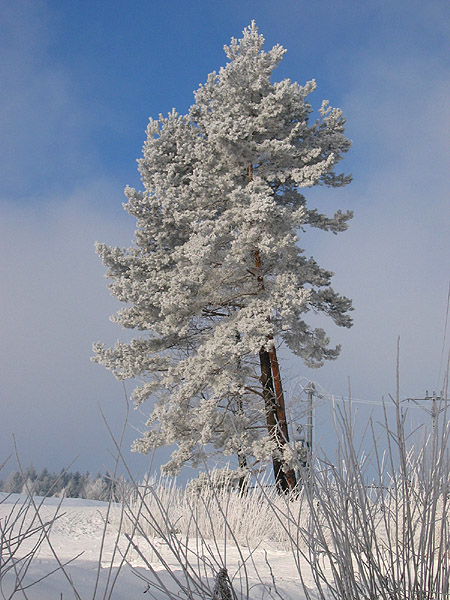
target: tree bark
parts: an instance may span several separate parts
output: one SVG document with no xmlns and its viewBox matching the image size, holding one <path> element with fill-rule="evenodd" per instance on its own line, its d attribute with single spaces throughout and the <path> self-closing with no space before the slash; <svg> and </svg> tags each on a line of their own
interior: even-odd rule
<svg viewBox="0 0 450 600">
<path fill-rule="evenodd" d="M 238 462 L 239 468 L 243 471 L 248 472 L 248 464 L 246 455 L 240 450 L 237 455 L 238 457 Z M 239 484 L 238 482 L 239 490 L 241 495 L 245 495 L 247 493 L 248 483 L 248 478 L 246 475 L 242 475 L 239 479 Z"/>
<path fill-rule="evenodd" d="M 247 457 L 241 446 L 237 453 L 238 463 L 239 467 L 243 473 L 247 473 L 248 469 L 248 464 Z M 246 474 L 243 474 L 239 479 L 239 489 L 241 494 L 246 494 L 248 485 L 248 478 Z M 239 415 L 244 415 L 244 410 L 242 397 L 238 397 L 237 402 L 237 411 Z M 240 335 L 238 331 L 236 331 L 235 338 L 237 344 L 240 340 Z M 240 357 L 237 362 L 237 366 L 238 372 L 241 368 L 241 362 Z"/>
<path fill-rule="evenodd" d="M 263 393 L 265 405 L 266 421 L 270 438 L 275 441 L 277 450 L 282 450 L 282 441 L 279 433 L 277 411 L 271 370 L 270 357 L 267 351 L 262 349 L 259 354 L 261 370 L 261 381 L 263 388 Z M 276 486 L 279 493 L 284 493 L 289 492 L 290 486 L 285 474 L 282 461 L 273 455 L 272 460 Z"/>
<path fill-rule="evenodd" d="M 279 432 L 281 445 L 284 446 L 289 440 L 289 436 L 286 413 L 285 403 L 280 370 L 275 346 L 273 346 L 272 350 L 269 351 L 269 355 L 271 366 L 274 386 L 277 421 Z M 293 469 L 289 467 L 284 473 L 290 489 L 294 489 L 297 483 L 295 473 Z"/>
</svg>

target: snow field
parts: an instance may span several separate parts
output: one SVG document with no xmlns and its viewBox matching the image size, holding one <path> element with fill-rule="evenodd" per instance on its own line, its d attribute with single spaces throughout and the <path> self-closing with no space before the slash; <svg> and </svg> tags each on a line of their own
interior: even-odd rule
<svg viewBox="0 0 450 600">
<path fill-rule="evenodd" d="M 118 537 L 117 526 L 120 520 L 120 507 L 116 505 L 106 530 L 103 547 L 102 542 L 108 509 L 108 504 L 84 500 L 65 499 L 61 504 L 58 515 L 51 528 L 50 538 L 51 544 L 61 563 L 69 563 L 65 568 L 73 583 L 76 594 L 61 569 L 26 590 L 26 596 L 31 600 L 43 600 L 79 597 L 83 600 L 94 597 L 95 582 L 98 574 L 99 582 L 95 598 L 107 598 L 112 580 L 117 574 L 122 560 L 121 553 L 126 553 L 126 563 L 120 571 L 111 596 L 119 600 L 138 596 L 147 589 L 147 580 L 153 580 L 156 585 L 164 585 L 176 595 L 179 591 L 173 577 L 183 581 L 183 566 L 171 550 L 174 537 L 166 541 L 155 536 L 150 538 L 137 534 L 134 539 L 137 550 L 129 547 L 124 533 Z M 195 538 L 188 542 L 186 556 L 195 563 L 202 575 L 209 576 L 213 585 L 212 573 L 218 572 L 220 560 L 226 566 L 236 591 L 245 597 L 249 591 L 252 598 L 265 597 L 274 588 L 268 562 L 274 572 L 281 574 L 277 578 L 278 585 L 288 595 L 300 598 L 295 566 L 290 551 L 277 549 L 276 544 L 261 540 L 253 549 L 243 546 L 238 549 L 231 541 Z M 48 543 L 44 541 L 31 563 L 23 583 L 24 587 L 40 579 L 59 567 Z M 4 494 L 0 509 L 1 523 L 26 501 L 26 497 L 14 494 L 8 497 Z M 57 508 L 55 499 L 47 499 L 39 507 L 39 513 L 43 522 L 52 522 Z M 16 574 L 10 571 L 1 581 L 1 589 L 4 597 L 8 598 L 12 592 Z M 17 560 L 26 555 L 34 547 L 35 537 L 31 536 L 22 543 L 16 556 Z M 152 592 L 158 598 L 168 597 L 165 592 L 152 587 Z M 26 523 L 30 523 L 34 516 L 30 510 Z M 183 546 L 186 538 L 177 534 Z M 14 597 L 24 597 L 20 591 Z M 149 570 L 148 563 L 153 567 L 154 573 Z M 155 573 L 161 582 L 155 581 Z M 158 556 L 165 562 L 164 567 Z M 101 552 L 100 569 L 98 568 Z"/>
</svg>

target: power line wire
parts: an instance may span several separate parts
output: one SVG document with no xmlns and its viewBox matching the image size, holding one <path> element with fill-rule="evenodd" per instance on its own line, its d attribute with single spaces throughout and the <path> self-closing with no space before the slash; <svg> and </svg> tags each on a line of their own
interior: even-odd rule
<svg viewBox="0 0 450 600">
<path fill-rule="evenodd" d="M 351 397 L 341 395 L 333 394 L 324 388 L 320 383 L 310 380 L 308 382 L 314 383 L 315 391 L 314 395 L 317 399 L 336 402 L 349 402 L 357 404 L 361 404 L 377 406 L 394 406 L 393 403 L 366 399 Z M 428 392 L 425 397 L 420 399 L 423 401 L 432 401 L 434 397 L 428 396 Z M 308 384 L 304 386 L 300 385 L 302 389 L 300 393 L 308 393 Z M 411 399 L 410 395 L 399 400 L 403 402 Z"/>
</svg>

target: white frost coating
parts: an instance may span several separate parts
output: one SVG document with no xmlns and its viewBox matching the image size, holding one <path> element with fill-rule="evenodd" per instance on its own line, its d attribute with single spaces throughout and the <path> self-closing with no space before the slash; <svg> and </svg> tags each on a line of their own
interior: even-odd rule
<svg viewBox="0 0 450 600">
<path fill-rule="evenodd" d="M 161 445 L 179 445 L 165 469 L 174 473 L 188 460 L 195 465 L 202 461 L 207 450 L 251 456 L 258 460 L 268 459 L 275 449 L 261 426 L 265 420 L 258 370 L 260 348 L 283 342 L 311 367 L 337 356 L 339 348 L 329 348 L 325 332 L 313 329 L 303 320 L 310 309 L 326 313 L 340 326 L 350 327 L 350 301 L 334 292 L 330 286 L 331 273 L 305 257 L 298 245 L 297 229 L 307 225 L 336 233 L 345 230 L 351 214 L 338 211 L 330 218 L 307 206 L 300 188 L 323 184 L 334 187 L 348 184 L 351 178 L 334 172 L 335 166 L 351 145 L 345 136 L 342 112 L 323 103 L 318 121 L 308 122 L 312 110 L 305 97 L 317 86 L 312 80 L 303 87 L 288 80 L 272 84 L 270 75 L 285 53 L 279 45 L 264 53 L 263 40 L 254 23 L 225 49 L 229 62 L 200 86 L 187 116 L 173 113 L 150 122 L 139 167 L 144 191 L 127 188 L 125 209 L 138 220 L 134 245 L 127 249 L 97 244 L 97 251 L 107 268 L 111 293 L 127 305 L 113 318 L 121 326 L 142 331 L 140 338 L 108 348 L 96 343 L 94 360 L 111 369 L 118 378 L 142 378 L 142 383 L 132 395 L 138 405 L 152 396 L 158 398 L 142 438 L 135 443 L 135 449 L 144 452 Z M 256 252 L 261 260 L 261 271 L 256 270 Z"/>
</svg>

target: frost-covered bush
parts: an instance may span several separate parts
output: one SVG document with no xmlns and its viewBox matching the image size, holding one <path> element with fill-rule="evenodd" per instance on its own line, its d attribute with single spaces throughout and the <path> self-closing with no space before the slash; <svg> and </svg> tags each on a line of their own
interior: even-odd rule
<svg viewBox="0 0 450 600">
<path fill-rule="evenodd" d="M 160 539 L 169 546 L 176 560 L 198 574 L 200 580 L 203 567 L 211 581 L 224 566 L 221 562 L 230 545 L 243 554 L 265 541 L 281 549 L 291 549 L 298 569 L 299 584 L 308 600 L 447 600 L 450 581 L 450 496 L 449 415 L 445 402 L 432 430 L 420 446 L 413 446 L 405 426 L 407 414 L 400 402 L 394 401 L 396 420 L 392 425 L 386 416 L 383 428 L 370 422 L 364 444 L 355 441 L 355 421 L 350 411 L 337 409 L 335 420 L 338 436 L 338 446 L 335 457 L 316 456 L 298 465 L 303 485 L 291 497 L 281 497 L 262 480 L 245 493 L 222 483 L 228 479 L 223 471 L 206 473 L 186 491 L 162 480 L 143 487 L 133 503 L 127 506 L 127 530 L 132 534 L 141 553 L 146 544 L 157 561 Z M 212 588 L 208 588 L 203 597 L 211 597 Z M 313 593 L 310 587 L 311 575 L 316 588 Z M 279 573 L 273 573 L 275 585 Z"/>
<path fill-rule="evenodd" d="M 36 562 L 41 547 L 49 543 L 50 532 L 60 513 L 60 506 L 55 506 L 53 513 L 43 521 L 39 511 L 46 498 L 40 498 L 38 502 L 34 497 L 32 486 L 29 476 L 35 470 L 31 468 L 24 471 L 22 470 L 11 475 L 7 480 L 9 487 L 20 486 L 21 496 L 16 496 L 15 492 L 0 492 L 0 506 L 2 514 L 0 520 L 0 592 L 3 599 L 10 600 L 14 597 L 28 598 L 32 587 L 36 585 L 51 574 L 46 572 L 32 578 L 29 573 Z M 63 568 L 59 562 L 57 566 L 53 571 Z M 7 461 L 0 465 L 0 472 L 4 467 Z"/>
<path fill-rule="evenodd" d="M 245 544 L 251 542 L 256 544 L 264 540 L 273 543 L 281 548 L 289 548 L 289 539 L 273 515 L 273 506 L 283 507 L 290 499 L 278 496 L 275 486 L 262 478 L 258 485 L 248 486 L 242 491 L 239 486 L 239 472 L 226 469 L 214 469 L 190 481 L 185 488 L 177 486 L 174 479 L 162 477 L 158 480 L 152 478 L 147 482 L 136 487 L 126 504 L 128 517 L 126 527 L 126 532 L 131 532 L 138 516 L 140 534 L 153 538 L 170 533 L 186 538 L 216 539 L 225 540 L 231 530 L 236 541 Z M 262 492 L 259 485 L 264 486 Z"/>
<path fill-rule="evenodd" d="M 394 401 L 396 413 L 395 425 L 391 426 L 385 411 L 385 421 L 381 432 L 371 421 L 364 453 L 356 442 L 353 415 L 347 410 L 337 410 L 335 417 L 338 436 L 338 449 L 335 457 L 317 456 L 304 471 L 305 484 L 298 495 L 300 506 L 293 509 L 286 503 L 284 511 L 272 505 L 280 523 L 288 534 L 297 564 L 305 560 L 309 565 L 318 590 L 318 598 L 326 600 L 448 600 L 450 577 L 450 493 L 449 414 L 446 401 L 439 407 L 440 416 L 435 418 L 433 429 L 421 446 L 413 446 L 405 426 L 407 413 L 398 399 Z M 300 523 L 299 514 L 307 517 Z M 302 580 L 301 568 L 298 576 Z"/>
<path fill-rule="evenodd" d="M 193 494 L 201 495 L 206 490 L 215 490 L 219 492 L 223 490 L 241 490 L 244 492 L 249 483 L 250 475 L 248 471 L 241 469 L 233 470 L 228 467 L 219 469 L 217 468 L 210 471 L 201 472 L 198 477 L 190 480 L 187 485 L 187 491 Z"/>
</svg>

